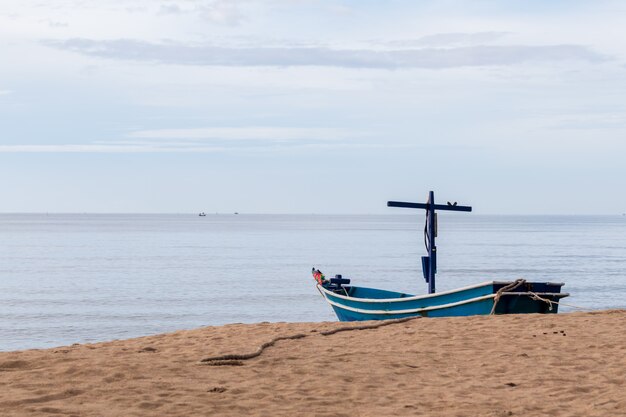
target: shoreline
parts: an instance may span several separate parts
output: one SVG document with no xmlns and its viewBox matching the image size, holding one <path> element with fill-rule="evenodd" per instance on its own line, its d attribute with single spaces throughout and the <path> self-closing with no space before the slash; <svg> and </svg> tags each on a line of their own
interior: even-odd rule
<svg viewBox="0 0 626 417">
<path fill-rule="evenodd" d="M 0 408 L 6 416 L 149 416 L 232 415 L 273 416 L 277 415 L 368 416 L 397 415 L 486 416 L 525 415 L 591 416 L 626 415 L 626 394 L 622 388 L 626 377 L 626 309 L 546 315 L 480 316 L 426 319 L 418 318 L 401 322 L 352 322 L 228 324 L 122 340 L 0 353 Z"/>
</svg>

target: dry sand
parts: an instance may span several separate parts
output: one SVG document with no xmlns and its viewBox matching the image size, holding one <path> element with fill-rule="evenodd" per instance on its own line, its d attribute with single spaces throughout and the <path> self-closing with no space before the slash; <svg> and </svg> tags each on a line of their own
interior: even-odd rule
<svg viewBox="0 0 626 417">
<path fill-rule="evenodd" d="M 235 324 L 127 340 L 40 350 L 0 353 L 0 416 L 7 416 L 410 416 L 626 416 L 626 310 L 587 313 L 427 319 L 418 319 L 367 330 L 354 330 L 322 335 L 327 330 L 361 325 L 365 323 L 263 323 L 251 325 Z M 210 356 L 253 352 L 276 336 L 305 335 L 298 339 L 279 340 L 253 359 L 203 363 L 202 359 Z"/>
</svg>

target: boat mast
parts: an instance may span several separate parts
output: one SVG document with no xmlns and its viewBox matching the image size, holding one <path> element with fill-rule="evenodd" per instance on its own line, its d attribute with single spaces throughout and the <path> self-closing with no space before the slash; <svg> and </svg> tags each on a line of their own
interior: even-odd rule
<svg viewBox="0 0 626 417">
<path fill-rule="evenodd" d="M 472 212 L 471 206 L 458 206 L 456 202 L 452 203 L 448 202 L 447 205 L 439 205 L 435 204 L 434 196 L 434 192 L 430 191 L 427 203 L 415 203 L 392 201 L 388 201 L 387 206 L 392 207 L 413 208 L 426 210 L 426 224 L 424 232 L 425 242 L 428 255 L 421 258 L 423 274 L 425 279 L 428 284 L 428 291 L 431 294 L 436 292 L 435 279 L 437 260 L 436 262 L 437 252 L 435 241 L 437 234 L 437 215 L 436 210 L 459 211 Z"/>
</svg>

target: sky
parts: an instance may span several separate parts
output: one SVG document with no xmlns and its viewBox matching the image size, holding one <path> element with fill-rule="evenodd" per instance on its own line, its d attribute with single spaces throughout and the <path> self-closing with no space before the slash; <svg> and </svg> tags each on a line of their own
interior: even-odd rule
<svg viewBox="0 0 626 417">
<path fill-rule="evenodd" d="M 596 1 L 263 0 L 0 0 L 0 212 L 321 213 L 398 213 L 386 206 L 386 200 L 424 201 L 431 189 L 439 200 L 471 205 L 480 214 L 622 214 L 626 207 L 626 2 Z"/>
</svg>

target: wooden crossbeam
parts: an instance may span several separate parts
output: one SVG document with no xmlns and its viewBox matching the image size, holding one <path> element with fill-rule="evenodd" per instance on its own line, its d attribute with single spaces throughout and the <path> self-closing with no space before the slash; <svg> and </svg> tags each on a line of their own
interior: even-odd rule
<svg viewBox="0 0 626 417">
<path fill-rule="evenodd" d="M 413 208 L 431 210 L 431 203 L 412 203 L 408 202 L 388 201 L 386 206 L 390 207 Z M 473 207 L 469 206 L 447 205 L 434 204 L 432 208 L 436 210 L 456 211 L 471 212 Z"/>
</svg>

